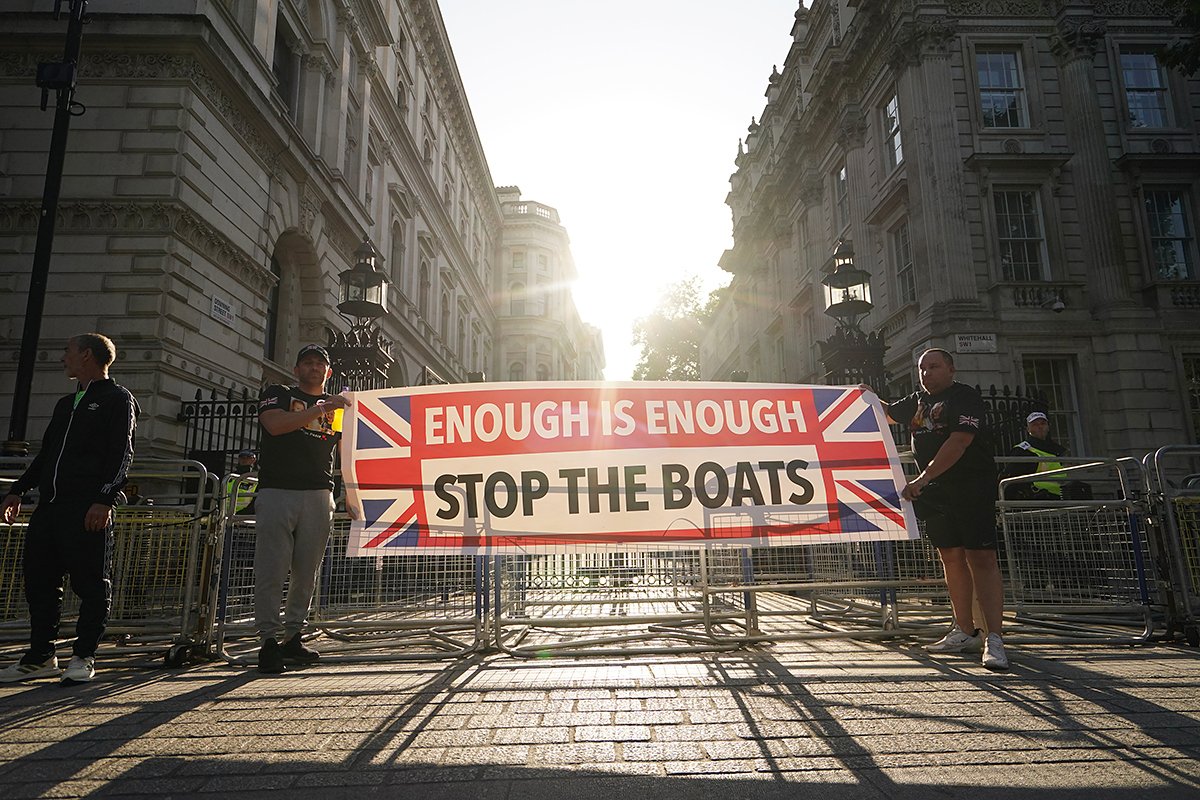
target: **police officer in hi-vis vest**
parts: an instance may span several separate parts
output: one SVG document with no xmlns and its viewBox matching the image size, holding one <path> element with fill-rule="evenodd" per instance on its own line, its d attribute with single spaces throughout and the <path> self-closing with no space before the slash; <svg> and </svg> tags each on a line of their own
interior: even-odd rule
<svg viewBox="0 0 1200 800">
<path fill-rule="evenodd" d="M 1025 439 L 1013 447 L 1009 454 L 1015 457 L 1045 459 L 1055 459 L 1067 456 L 1067 448 L 1050 438 L 1050 424 L 1046 414 L 1038 410 L 1027 416 L 1027 434 Z M 1063 483 L 1053 480 L 1042 480 L 1023 485 L 1015 489 L 1010 488 L 1008 499 L 1026 499 L 1059 500 L 1063 498 Z M 1062 469 L 1064 465 L 1056 460 L 1034 461 L 1016 461 L 1008 465 L 1004 472 L 1004 478 Z"/>
</svg>

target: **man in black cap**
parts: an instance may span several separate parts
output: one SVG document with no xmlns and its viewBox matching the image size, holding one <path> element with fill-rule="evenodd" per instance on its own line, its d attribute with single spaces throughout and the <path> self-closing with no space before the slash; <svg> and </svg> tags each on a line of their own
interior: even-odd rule
<svg viewBox="0 0 1200 800">
<path fill-rule="evenodd" d="M 283 673 L 286 663 L 314 663 L 320 654 L 304 645 L 301 636 L 315 588 L 317 576 L 330 533 L 333 507 L 333 452 L 341 434 L 334 427 L 335 411 L 346 406 L 345 396 L 325 394 L 325 385 L 332 372 L 326 349 L 312 343 L 299 350 L 294 370 L 299 386 L 268 385 L 260 395 L 259 412 L 263 432 L 258 490 L 256 495 L 255 602 L 256 624 L 262 645 L 257 659 L 260 673 Z M 285 580 L 290 584 L 282 623 L 279 618 Z"/>
</svg>

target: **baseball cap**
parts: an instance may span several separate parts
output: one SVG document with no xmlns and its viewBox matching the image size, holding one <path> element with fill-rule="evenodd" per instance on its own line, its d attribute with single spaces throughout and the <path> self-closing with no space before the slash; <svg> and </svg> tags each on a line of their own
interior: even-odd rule
<svg viewBox="0 0 1200 800">
<path fill-rule="evenodd" d="M 244 449 L 239 451 L 237 455 L 239 458 L 244 457 L 256 457 L 255 451 L 248 449 Z"/>
<path fill-rule="evenodd" d="M 327 364 L 331 364 L 329 354 L 325 348 L 316 344 L 308 344 L 301 348 L 296 359 L 297 364 L 306 356 L 312 353 L 318 354 Z"/>
<path fill-rule="evenodd" d="M 1029 424 L 1037 420 L 1044 420 L 1048 421 L 1047 415 L 1044 412 L 1036 411 L 1028 415 L 1026 422 Z"/>
</svg>

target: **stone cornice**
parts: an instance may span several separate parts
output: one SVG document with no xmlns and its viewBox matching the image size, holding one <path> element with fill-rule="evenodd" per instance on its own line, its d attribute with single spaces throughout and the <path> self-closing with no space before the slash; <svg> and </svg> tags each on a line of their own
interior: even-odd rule
<svg viewBox="0 0 1200 800">
<path fill-rule="evenodd" d="M 465 167 L 474 194 L 484 201 L 491 196 L 493 203 L 481 203 L 486 225 L 494 235 L 498 235 L 502 224 L 498 202 L 494 201 L 494 186 L 478 134 L 468 108 L 464 102 L 465 90 L 455 67 L 448 40 L 435 4 L 429 0 L 414 0 L 412 5 L 414 42 L 418 43 L 418 51 L 431 77 L 438 105 L 446 115 L 447 128 L 451 139 L 456 145 L 461 164 Z"/>
<path fill-rule="evenodd" d="M 267 268 L 250 257 L 222 233 L 180 203 L 157 200 L 133 200 L 117 203 L 101 200 L 77 200 L 60 203 L 56 218 L 56 234 L 80 234 L 166 236 L 176 237 L 197 253 L 261 295 L 275 283 L 275 278 Z M 32 200 L 0 200 L 0 234 L 26 234 L 36 232 L 40 215 L 40 205 Z"/>
<path fill-rule="evenodd" d="M 269 146 L 262 132 L 258 129 L 195 55 L 185 54 L 144 52 L 140 53 L 89 50 L 80 63 L 80 81 L 147 80 L 175 81 L 191 83 L 197 88 L 197 93 L 216 109 L 225 122 L 243 141 L 264 166 L 270 164 L 274 150 Z M 0 78 L 17 77 L 27 79 L 36 72 L 36 65 L 40 59 L 54 60 L 61 57 L 33 52 L 0 54 Z"/>
<path fill-rule="evenodd" d="M 1047 11 L 1045 0 L 952 0 L 948 5 L 948 10 L 951 15 L 962 17 L 990 17 L 1003 16 L 1007 17 L 1026 16 L 1040 17 L 1046 15 Z"/>
</svg>

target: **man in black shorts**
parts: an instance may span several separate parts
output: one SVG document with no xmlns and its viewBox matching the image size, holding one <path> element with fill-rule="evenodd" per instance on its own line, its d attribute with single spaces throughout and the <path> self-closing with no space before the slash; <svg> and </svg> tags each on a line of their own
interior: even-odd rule
<svg viewBox="0 0 1200 800">
<path fill-rule="evenodd" d="M 985 425 L 985 407 L 978 391 L 954 380 L 955 370 L 952 354 L 939 348 L 924 351 L 918 363 L 920 382 L 923 390 L 884 406 L 890 421 L 909 425 L 916 459 L 921 472 L 903 489 L 903 497 L 913 502 L 918 518 L 925 520 L 927 536 L 937 549 L 944 568 L 955 621 L 949 633 L 926 649 L 936 652 L 983 652 L 982 664 L 989 669 L 1001 671 L 1009 667 L 1002 640 L 1003 586 L 997 558 L 995 517 L 997 477 L 990 434 Z M 989 635 L 983 637 L 973 617 L 973 596 L 978 598 Z"/>
</svg>

